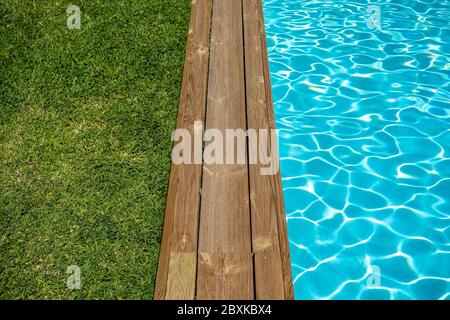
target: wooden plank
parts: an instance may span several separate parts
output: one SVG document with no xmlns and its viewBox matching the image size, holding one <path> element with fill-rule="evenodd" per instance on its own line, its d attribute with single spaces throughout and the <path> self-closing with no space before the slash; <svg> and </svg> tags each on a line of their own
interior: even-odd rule
<svg viewBox="0 0 450 320">
<path fill-rule="evenodd" d="M 275 211 L 277 223 L 278 235 L 280 250 L 283 279 L 284 299 L 287 300 L 294 300 L 294 295 L 292 273 L 290 257 L 289 243 L 287 229 L 283 194 L 282 189 L 281 176 L 279 172 L 271 182 L 273 194 L 273 198 L 275 201 Z M 264 22 L 263 9 L 261 0 L 257 0 L 257 4 L 259 25 L 259 29 L 261 44 L 261 50 L 263 62 L 263 72 L 266 97 L 266 109 L 268 113 L 268 123 L 270 129 L 276 129 L 275 120 L 270 75 L 267 46 Z"/>
<path fill-rule="evenodd" d="M 249 165 L 252 232 L 255 269 L 255 283 L 256 299 L 284 299 L 283 275 L 277 224 L 277 213 L 279 198 L 275 198 L 278 194 L 275 188 L 276 175 L 261 175 L 262 164 L 258 163 Z M 247 115 L 248 129 L 269 129 L 268 108 L 272 106 L 267 100 L 263 63 L 262 42 L 260 31 L 260 18 L 258 8 L 258 0 L 245 0 L 243 8 L 244 12 L 244 28 L 245 50 Z M 269 141 L 269 150 L 273 149 Z"/>
<path fill-rule="evenodd" d="M 197 254 L 196 252 L 182 253 L 172 252 L 170 253 L 169 268 L 169 275 L 167 281 L 167 286 L 165 300 L 185 300 L 194 298 Z"/>
<path fill-rule="evenodd" d="M 248 168 L 246 164 L 205 164 L 203 172 L 202 195 L 200 219 L 199 253 L 200 261 L 198 265 L 197 299 L 253 299 L 254 293 L 252 271 L 251 239 L 248 182 Z M 219 129 L 224 135 L 226 129 L 246 129 L 244 62 L 242 22 L 242 0 L 214 0 L 211 36 L 211 48 L 206 127 Z"/>
<path fill-rule="evenodd" d="M 200 253 L 199 258 L 199 269 L 202 270 L 201 277 L 201 285 L 197 295 L 197 299 L 202 300 L 244 300 L 253 298 L 253 276 L 251 260 L 251 253 L 247 251 L 246 255 L 241 252 L 224 252 L 220 253 Z"/>
<path fill-rule="evenodd" d="M 177 165 L 173 164 L 171 168 L 163 234 L 161 245 L 157 278 L 154 299 L 194 299 L 195 295 L 197 250 L 198 240 L 198 218 L 200 203 L 201 164 L 185 164 Z M 186 51 L 185 65 L 177 121 L 177 128 L 185 128 L 193 135 L 194 121 L 199 120 L 204 122 L 205 114 L 209 53 L 209 37 L 211 17 L 211 0 L 194 0 L 192 4 L 190 26 Z"/>
<path fill-rule="evenodd" d="M 263 299 L 293 299 L 293 291 L 290 259 L 280 175 L 264 176 L 260 174 L 261 165 L 204 165 L 202 178 L 202 165 L 172 165 L 155 295 L 155 299 L 194 299 L 196 293 L 198 299 Z M 195 0 L 193 1 L 177 127 L 188 129 L 192 135 L 195 120 L 205 121 L 206 97 L 208 101 L 206 128 L 217 128 L 224 134 L 226 129 L 250 128 L 261 129 L 275 128 L 261 0 L 214 0 L 214 15 L 211 26 L 212 0 Z M 209 54 L 210 26 L 212 29 L 211 58 Z M 201 205 L 199 230 L 200 185 L 203 191 Z M 252 263 L 252 247 L 254 254 L 254 267 Z"/>
</svg>

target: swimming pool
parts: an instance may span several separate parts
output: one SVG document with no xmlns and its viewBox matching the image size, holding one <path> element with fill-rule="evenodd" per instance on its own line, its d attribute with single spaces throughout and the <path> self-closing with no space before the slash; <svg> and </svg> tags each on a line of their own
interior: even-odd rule
<svg viewBox="0 0 450 320">
<path fill-rule="evenodd" d="M 450 285 L 450 95 L 449 91 L 450 65 L 450 2 L 442 0 L 342 1 L 263 0 L 276 122 L 279 133 L 281 169 L 288 227 L 296 299 L 449 299 Z"/>
</svg>

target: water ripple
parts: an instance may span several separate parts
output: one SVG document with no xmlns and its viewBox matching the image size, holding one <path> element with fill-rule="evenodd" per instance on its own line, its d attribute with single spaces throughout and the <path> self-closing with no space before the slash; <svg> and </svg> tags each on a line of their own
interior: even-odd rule
<svg viewBox="0 0 450 320">
<path fill-rule="evenodd" d="M 301 299 L 450 299 L 450 293 L 450 56 L 450 25 L 448 21 L 450 2 L 446 0 L 380 0 L 376 1 L 358 0 L 346 1 L 324 0 L 263 0 L 277 126 L 280 131 L 280 156 L 296 298 Z M 378 5 L 381 13 L 381 30 L 370 30 L 367 23 L 369 5 Z"/>
</svg>

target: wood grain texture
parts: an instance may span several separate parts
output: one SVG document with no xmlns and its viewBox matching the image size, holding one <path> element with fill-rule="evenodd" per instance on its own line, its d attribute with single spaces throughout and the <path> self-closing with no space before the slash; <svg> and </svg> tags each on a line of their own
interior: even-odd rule
<svg viewBox="0 0 450 320">
<path fill-rule="evenodd" d="M 261 174 L 262 164 L 249 164 L 252 231 L 252 237 L 254 253 L 255 283 L 256 299 L 284 299 L 283 275 L 277 224 L 277 211 L 281 207 L 277 204 L 281 199 L 277 198 L 280 194 L 275 190 L 275 181 L 278 176 Z M 244 20 L 246 82 L 247 115 L 248 129 L 270 129 L 268 107 L 271 107 L 266 90 L 262 52 L 262 38 L 260 32 L 260 19 L 258 7 L 258 0 L 245 0 L 243 8 Z M 268 149 L 273 149 L 269 142 Z"/>
<path fill-rule="evenodd" d="M 201 284 L 197 293 L 197 299 L 202 300 L 243 300 L 252 299 L 253 295 L 253 276 L 250 252 L 224 252 L 220 253 L 200 253 L 198 265 L 201 272 L 199 280 Z"/>
<path fill-rule="evenodd" d="M 198 268 L 198 278 L 197 299 L 254 299 L 251 248 L 251 238 L 248 183 L 248 168 L 246 164 L 214 164 L 204 165 L 200 222 L 199 257 L 209 257 L 211 264 L 199 263 Z M 245 95 L 242 8 L 242 0 L 213 0 L 213 16 L 211 34 L 211 49 L 206 129 L 215 128 L 224 133 L 226 129 L 246 129 Z M 227 278 L 224 284 L 224 270 L 229 268 L 240 271 Z"/>
<path fill-rule="evenodd" d="M 280 173 L 275 176 L 275 179 L 271 181 L 273 184 L 272 189 L 276 207 L 275 211 L 276 215 L 278 234 L 280 249 L 282 269 L 283 278 L 284 298 L 286 300 L 294 300 L 294 295 L 292 273 L 290 258 L 289 242 L 288 237 L 283 194 L 282 189 L 281 177 Z M 260 33 L 263 64 L 263 72 L 266 96 L 266 109 L 268 113 L 268 118 L 269 128 L 274 129 L 276 128 L 271 84 L 270 79 L 270 73 L 265 29 L 262 2 L 262 0 L 257 0 Z"/>
<path fill-rule="evenodd" d="M 182 300 L 193 299 L 195 292 L 196 271 L 197 253 L 193 252 L 186 253 L 170 252 L 169 269 L 169 274 L 167 282 L 167 286 L 165 300 Z"/>
<path fill-rule="evenodd" d="M 198 218 L 200 204 L 201 164 L 179 165 L 172 164 L 169 185 L 163 233 L 154 299 L 194 299 L 195 295 L 196 275 L 196 263 L 198 239 Z M 209 54 L 209 38 L 211 15 L 211 0 L 194 0 L 192 4 L 190 26 L 186 51 L 185 65 L 177 121 L 177 128 L 187 129 L 192 135 L 194 130 L 193 126 L 196 120 L 204 121 L 205 115 Z"/>
<path fill-rule="evenodd" d="M 280 174 L 265 176 L 260 174 L 261 165 L 244 164 L 208 164 L 172 165 L 171 170 L 161 250 L 154 299 L 293 299 L 293 289 L 289 249 Z M 226 129 L 275 129 L 274 113 L 261 0 L 193 0 L 177 124 L 177 128 L 187 129 L 193 136 L 195 120 L 205 122 L 205 129 L 218 129 L 225 136 Z M 276 146 L 269 145 L 269 152 Z"/>
</svg>

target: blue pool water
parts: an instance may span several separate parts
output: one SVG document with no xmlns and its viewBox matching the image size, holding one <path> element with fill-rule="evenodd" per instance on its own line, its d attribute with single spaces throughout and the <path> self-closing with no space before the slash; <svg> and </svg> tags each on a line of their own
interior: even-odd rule
<svg viewBox="0 0 450 320">
<path fill-rule="evenodd" d="M 277 127 L 279 131 L 281 166 L 296 299 L 450 299 L 450 89 L 450 2 L 443 0 L 342 1 L 332 0 L 263 0 Z M 376 5 L 380 16 L 374 15 L 371 5 Z"/>
</svg>

